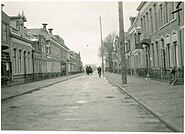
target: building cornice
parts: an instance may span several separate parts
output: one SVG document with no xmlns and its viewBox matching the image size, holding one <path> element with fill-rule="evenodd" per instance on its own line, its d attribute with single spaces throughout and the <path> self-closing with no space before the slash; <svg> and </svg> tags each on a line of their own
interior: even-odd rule
<svg viewBox="0 0 185 134">
<path fill-rule="evenodd" d="M 141 2 L 139 6 L 138 6 L 136 10 L 139 11 L 143 8 L 142 7 L 148 2 Z"/>
<path fill-rule="evenodd" d="M 17 35 L 11 33 L 10 36 L 20 40 L 28 43 L 32 44 L 32 41 L 21 37 Z"/>
</svg>

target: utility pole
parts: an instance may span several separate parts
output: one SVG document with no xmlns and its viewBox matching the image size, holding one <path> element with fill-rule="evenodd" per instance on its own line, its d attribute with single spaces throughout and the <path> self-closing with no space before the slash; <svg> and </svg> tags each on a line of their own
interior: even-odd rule
<svg viewBox="0 0 185 134">
<path fill-rule="evenodd" d="M 103 48 L 102 35 L 102 28 L 101 19 L 101 15 L 100 18 L 100 30 L 101 42 L 101 46 L 102 52 L 101 50 L 102 60 L 102 70 L 104 76 L 104 62 L 103 58 L 104 60 L 103 52 Z"/>
<path fill-rule="evenodd" d="M 123 14 L 123 9 L 122 4 L 123 6 L 122 2 L 118 2 L 118 6 L 119 18 L 119 44 L 120 48 L 121 60 L 121 68 L 122 80 L 122 84 L 127 84 L 127 76 L 126 65 L 125 50 L 125 41 L 124 28 L 123 21 L 124 23 Z"/>
</svg>

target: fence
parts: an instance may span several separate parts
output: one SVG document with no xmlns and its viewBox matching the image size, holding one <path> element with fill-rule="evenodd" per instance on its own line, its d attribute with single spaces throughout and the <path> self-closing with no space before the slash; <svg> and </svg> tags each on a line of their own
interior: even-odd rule
<svg viewBox="0 0 185 134">
<path fill-rule="evenodd" d="M 1 80 L 1 85 L 4 86 L 9 86 L 14 85 L 21 84 L 29 82 L 37 81 L 46 79 L 58 77 L 67 75 L 65 74 L 60 72 L 57 72 L 53 73 L 34 73 L 28 74 L 14 75 L 13 77 L 13 81 L 12 79 L 11 83 L 9 79 L 6 83 L 6 78 L 2 77 Z M 82 72 L 77 71 L 79 72 L 74 72 L 68 74 L 70 75 L 80 73 Z"/>
<path fill-rule="evenodd" d="M 138 68 L 134 69 L 127 69 L 127 75 L 130 75 L 143 77 L 147 77 L 151 79 L 163 81 L 169 81 L 170 71 L 170 69 L 154 68 Z M 184 70 L 182 69 L 178 70 L 181 72 L 179 72 L 180 74 L 178 80 L 178 84 L 184 84 Z M 121 70 L 118 70 L 114 71 L 114 73 L 116 73 L 121 74 Z M 108 72 L 111 72 L 107 70 L 105 70 Z"/>
</svg>

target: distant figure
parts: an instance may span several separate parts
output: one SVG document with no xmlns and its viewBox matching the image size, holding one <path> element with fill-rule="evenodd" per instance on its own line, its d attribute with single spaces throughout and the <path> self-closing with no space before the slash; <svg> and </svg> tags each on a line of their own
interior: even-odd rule
<svg viewBox="0 0 185 134">
<path fill-rule="evenodd" d="M 93 71 L 91 67 L 89 66 L 87 66 L 86 69 L 86 75 L 87 75 L 91 74 L 92 76 Z"/>
<path fill-rule="evenodd" d="M 99 66 L 97 70 L 98 70 L 98 74 L 100 78 L 101 76 L 101 67 Z"/>
<path fill-rule="evenodd" d="M 174 67 L 171 68 L 170 73 L 173 77 L 175 77 L 176 69 L 175 65 Z"/>
<path fill-rule="evenodd" d="M 92 76 L 93 71 L 91 66 L 89 69 L 89 72 Z"/>
<path fill-rule="evenodd" d="M 87 66 L 86 69 L 86 75 L 89 75 L 89 66 Z"/>
<path fill-rule="evenodd" d="M 171 68 L 170 71 L 170 80 L 169 84 L 171 84 L 175 79 L 175 75 L 177 70 L 175 66 Z"/>
</svg>

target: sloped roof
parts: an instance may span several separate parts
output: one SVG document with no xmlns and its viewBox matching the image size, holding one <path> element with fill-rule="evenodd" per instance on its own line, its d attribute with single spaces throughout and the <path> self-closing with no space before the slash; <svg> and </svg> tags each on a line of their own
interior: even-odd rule
<svg viewBox="0 0 185 134">
<path fill-rule="evenodd" d="M 54 35 L 60 44 L 64 47 L 68 49 L 69 49 L 65 44 L 63 39 L 61 39 L 63 38 L 58 35 Z"/>
<path fill-rule="evenodd" d="M 63 40 L 58 34 L 57 37 L 55 35 L 51 35 L 48 31 L 43 29 L 44 28 L 36 28 L 34 29 L 28 29 L 28 33 L 32 38 L 34 34 L 39 34 L 43 35 L 46 39 L 46 40 L 50 40 L 53 39 L 54 40 L 62 46 L 67 49 L 70 50 L 65 44 L 61 42 L 59 38 L 61 38 Z"/>
<path fill-rule="evenodd" d="M 31 37 L 35 34 L 39 34 L 44 35 L 44 37 L 47 39 L 45 40 L 50 40 L 50 36 L 47 30 L 41 29 L 43 28 L 39 28 L 37 29 L 28 29 L 28 33 Z"/>
</svg>

